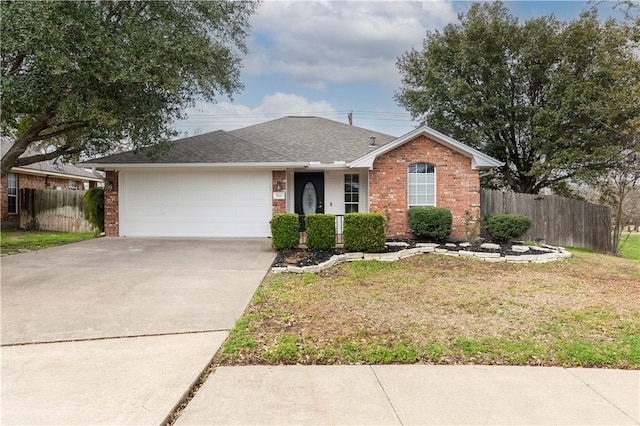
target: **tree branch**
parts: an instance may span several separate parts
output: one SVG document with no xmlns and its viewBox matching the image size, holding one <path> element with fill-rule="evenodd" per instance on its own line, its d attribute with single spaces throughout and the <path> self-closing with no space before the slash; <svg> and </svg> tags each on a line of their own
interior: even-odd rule
<svg viewBox="0 0 640 426">
<path fill-rule="evenodd" d="M 13 167 L 18 167 L 35 163 L 54 159 L 60 156 L 67 155 L 78 154 L 81 150 L 77 148 L 73 149 L 69 146 L 63 146 L 50 153 L 39 154 L 27 157 L 21 157 L 16 160 Z"/>
<path fill-rule="evenodd" d="M 83 128 L 88 126 L 88 123 L 84 122 L 80 122 L 76 123 L 67 125 L 70 126 L 63 129 L 41 135 L 39 135 L 31 141 L 41 141 L 50 139 L 69 132 Z"/>
<path fill-rule="evenodd" d="M 26 57 L 26 55 L 22 53 L 19 53 L 16 58 L 12 61 L 13 63 L 10 70 L 8 71 L 7 75 L 12 75 L 18 72 L 20 69 L 23 62 Z"/>
</svg>

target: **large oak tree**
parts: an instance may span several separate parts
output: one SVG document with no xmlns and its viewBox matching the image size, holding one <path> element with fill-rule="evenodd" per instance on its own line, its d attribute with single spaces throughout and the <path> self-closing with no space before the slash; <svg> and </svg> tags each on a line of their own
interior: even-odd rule
<svg viewBox="0 0 640 426">
<path fill-rule="evenodd" d="M 245 39 L 249 28 L 248 19 L 257 6 L 253 1 L 95 1 L 69 2 L 45 1 L 2 1 L 0 5 L 2 18 L 0 30 L 1 44 L 0 88 L 2 97 L 1 116 L 2 135 L 13 140 L 13 146 L 2 156 L 1 175 L 5 175 L 11 168 L 61 156 L 67 160 L 111 152 L 123 142 L 135 149 L 149 149 L 174 136 L 171 126 L 196 99 L 212 101 L 219 95 L 231 95 L 242 88 L 239 78 L 242 54 L 246 53 Z"/>
<path fill-rule="evenodd" d="M 395 99 L 416 119 L 456 138 L 504 162 L 491 178 L 483 182 L 486 186 L 507 188 L 520 193 L 537 193 L 544 188 L 552 188 L 561 194 L 570 178 L 584 178 L 608 171 L 620 158 L 619 131 L 640 115 L 640 105 L 631 103 L 616 109 L 614 93 L 627 93 L 631 88 L 625 79 L 634 74 L 620 71 L 637 68 L 638 60 L 633 51 L 632 26 L 614 21 L 600 22 L 594 9 L 569 24 L 550 16 L 519 22 L 501 2 L 473 4 L 466 15 L 460 15 L 458 24 L 450 24 L 441 31 L 428 32 L 421 50 L 407 51 L 396 63 L 402 75 L 402 86 Z"/>
</svg>

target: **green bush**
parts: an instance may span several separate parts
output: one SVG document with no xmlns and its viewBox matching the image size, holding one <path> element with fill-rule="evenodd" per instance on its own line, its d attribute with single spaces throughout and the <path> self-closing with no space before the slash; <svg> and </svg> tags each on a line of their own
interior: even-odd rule
<svg viewBox="0 0 640 426">
<path fill-rule="evenodd" d="M 450 236 L 452 228 L 452 213 L 447 209 L 442 207 L 424 206 L 411 207 L 408 211 L 408 222 L 410 231 L 420 238 L 424 238 L 437 241 L 444 241 Z"/>
<path fill-rule="evenodd" d="M 305 216 L 306 236 L 306 244 L 309 249 L 327 250 L 335 246 L 335 215 L 329 214 L 309 214 Z"/>
<path fill-rule="evenodd" d="M 489 214 L 484 217 L 485 228 L 488 235 L 491 240 L 497 242 L 508 242 L 514 239 L 521 237 L 527 230 L 531 228 L 532 224 L 531 220 L 525 216 L 506 214 Z"/>
<path fill-rule="evenodd" d="M 294 213 L 278 213 L 273 216 L 270 223 L 272 238 L 272 247 L 276 250 L 284 250 L 298 248 L 300 237 L 300 225 L 298 215 Z"/>
<path fill-rule="evenodd" d="M 383 216 L 378 213 L 349 213 L 344 215 L 343 234 L 343 240 L 345 251 L 358 252 L 360 251 L 374 253 L 384 250 L 386 238 L 385 237 L 385 221 Z"/>
<path fill-rule="evenodd" d="M 83 196 L 87 208 L 85 214 L 86 219 L 100 232 L 104 232 L 104 189 L 99 187 L 92 187 L 87 190 Z"/>
</svg>

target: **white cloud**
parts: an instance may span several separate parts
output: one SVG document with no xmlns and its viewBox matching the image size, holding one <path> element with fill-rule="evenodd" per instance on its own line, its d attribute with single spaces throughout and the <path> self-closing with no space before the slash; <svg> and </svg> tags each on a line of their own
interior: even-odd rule
<svg viewBox="0 0 640 426">
<path fill-rule="evenodd" d="M 219 130 L 231 130 L 260 123 L 289 115 L 317 115 L 332 119 L 338 118 L 334 107 L 326 101 L 312 102 L 302 96 L 277 92 L 263 97 L 261 105 L 255 108 L 244 105 L 225 102 L 212 103 L 198 102 L 195 107 L 185 110 L 189 118 L 176 122 L 175 129 L 184 135 L 194 135 Z"/>
<path fill-rule="evenodd" d="M 323 90 L 328 83 L 350 83 L 373 82 L 394 88 L 399 85 L 400 79 L 395 63 L 398 57 L 411 48 L 420 46 L 428 29 L 440 28 L 446 24 L 455 21 L 457 17 L 452 1 L 407 2 L 403 1 L 366 1 L 344 2 L 325 1 L 303 2 L 264 2 L 252 19 L 253 30 L 249 42 L 250 52 L 245 61 L 245 72 L 249 75 L 259 75 L 280 73 L 289 75 L 302 86 Z"/>
</svg>

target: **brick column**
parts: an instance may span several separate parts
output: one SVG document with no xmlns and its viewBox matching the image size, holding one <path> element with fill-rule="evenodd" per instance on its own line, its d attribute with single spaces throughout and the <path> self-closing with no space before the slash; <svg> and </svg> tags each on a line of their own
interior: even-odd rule
<svg viewBox="0 0 640 426">
<path fill-rule="evenodd" d="M 108 236 L 119 237 L 119 210 L 118 187 L 119 189 L 118 180 L 118 171 L 107 171 L 105 181 L 105 197 L 104 201 L 105 215 L 104 222 L 105 220 L 105 235 Z M 111 184 L 112 188 L 108 189 Z"/>
<path fill-rule="evenodd" d="M 286 171 L 272 171 L 272 192 L 278 192 L 276 186 L 279 181 L 281 185 L 280 192 L 285 192 L 286 195 L 287 188 Z M 272 198 L 272 214 L 281 213 L 286 213 L 286 199 L 281 199 L 277 200 Z"/>
</svg>

